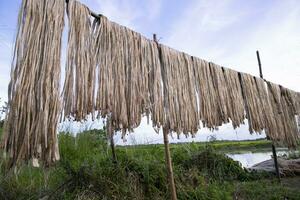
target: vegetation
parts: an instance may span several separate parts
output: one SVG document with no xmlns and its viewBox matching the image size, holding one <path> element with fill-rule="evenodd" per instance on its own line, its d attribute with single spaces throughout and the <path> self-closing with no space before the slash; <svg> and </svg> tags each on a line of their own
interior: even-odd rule
<svg viewBox="0 0 300 200">
<path fill-rule="evenodd" d="M 61 161 L 47 169 L 35 168 L 29 164 L 25 164 L 12 171 L 7 171 L 4 166 L 5 160 L 0 161 L 0 199 L 126 199 L 159 199 L 168 199 L 168 191 L 164 161 L 164 149 L 159 145 L 128 147 L 116 147 L 118 162 L 114 163 L 111 158 L 111 153 L 103 130 L 80 133 L 75 137 L 68 133 L 59 133 L 59 145 L 61 156 Z M 172 145 L 172 154 L 178 199 L 295 199 L 300 199 L 300 193 L 299 189 L 279 185 L 273 175 L 267 174 L 250 173 L 241 167 L 239 163 L 216 151 L 222 143 L 215 142 L 211 144 L 190 144 Z"/>
<path fill-rule="evenodd" d="M 271 142 L 265 139 L 256 139 L 258 140 L 254 140 L 232 141 L 215 141 L 209 142 L 210 146 L 211 146 L 216 150 L 222 152 L 233 152 L 231 151 L 237 152 L 245 150 L 249 151 L 250 150 L 255 152 L 256 151 L 270 150 L 271 144 Z M 170 148 L 173 151 L 178 148 L 181 149 L 186 147 L 191 150 L 196 151 L 200 151 L 204 150 L 207 146 L 207 142 L 193 142 L 189 143 L 184 143 L 172 144 Z M 127 149 L 134 148 L 132 149 L 140 148 L 138 149 L 148 150 L 154 148 L 159 148 L 164 149 L 164 145 L 162 144 L 154 144 L 150 145 L 144 145 L 126 146 Z"/>
</svg>

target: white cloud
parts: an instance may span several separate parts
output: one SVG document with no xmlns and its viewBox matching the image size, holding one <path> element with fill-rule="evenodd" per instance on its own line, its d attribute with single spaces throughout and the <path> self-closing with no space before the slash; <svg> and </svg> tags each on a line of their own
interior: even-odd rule
<svg viewBox="0 0 300 200">
<path fill-rule="evenodd" d="M 83 0 L 82 2 L 86 4 L 92 11 L 100 13 L 106 16 L 110 19 L 122 25 L 127 26 L 133 29 L 139 29 L 139 26 L 143 26 L 149 22 L 155 20 L 159 14 L 161 10 L 161 0 L 142 0 L 144 1 L 138 0 Z"/>
<path fill-rule="evenodd" d="M 230 35 L 228 35 L 228 29 L 236 24 L 242 17 L 248 14 L 239 10 L 232 12 L 234 3 L 232 0 L 219 1 L 215 0 L 210 1 L 204 0 L 199 1 L 193 1 L 188 8 L 184 11 L 182 15 L 179 15 L 178 20 L 173 25 L 170 31 L 170 36 L 167 38 L 166 43 L 174 47 L 193 54 L 194 55 L 200 55 L 212 60 L 219 56 L 224 54 L 224 48 L 219 47 L 226 44 Z"/>
<path fill-rule="evenodd" d="M 300 1 L 281 1 L 271 4 L 261 6 L 266 8 L 254 9 L 256 7 L 250 3 L 238 6 L 239 1 L 234 0 L 218 1 L 217 0 L 209 1 L 201 0 L 203 1 L 195 1 L 193 5 L 183 13 L 179 20 L 174 24 L 166 43 L 171 46 L 179 49 L 191 54 L 237 70 L 250 73 L 254 75 L 258 75 L 258 69 L 255 51 L 259 48 L 261 56 L 265 78 L 269 80 L 295 90 L 300 91 L 300 9 Z"/>
</svg>

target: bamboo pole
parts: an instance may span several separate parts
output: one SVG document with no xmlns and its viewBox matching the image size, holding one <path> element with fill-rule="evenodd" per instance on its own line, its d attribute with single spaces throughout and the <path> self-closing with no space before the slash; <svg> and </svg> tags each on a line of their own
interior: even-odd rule
<svg viewBox="0 0 300 200">
<path fill-rule="evenodd" d="M 168 130 L 165 128 L 163 128 L 164 147 L 165 149 L 165 160 L 166 164 L 167 172 L 169 183 L 169 188 L 171 195 L 171 199 L 173 200 L 177 200 L 176 190 L 174 178 L 172 163 L 170 152 L 168 136 Z"/>
<path fill-rule="evenodd" d="M 173 171 L 171 155 L 170 151 L 168 135 L 168 128 L 164 127 L 163 128 L 164 148 L 165 150 L 165 161 L 167 173 L 167 175 L 171 199 L 172 200 L 177 200 L 176 188 L 174 179 L 174 175 Z M 156 34 L 153 34 L 153 39 L 158 46 L 158 42 Z M 159 56 L 159 59 L 161 59 L 161 56 Z"/>
<path fill-rule="evenodd" d="M 279 168 L 277 158 L 276 148 L 272 140 L 272 151 L 274 160 L 274 164 L 276 172 L 276 176 L 277 176 L 279 182 L 281 182 Z M 257 49 L 256 53 L 259 67 L 260 78 L 264 79 L 263 78 L 262 67 L 260 57 L 259 51 Z M 267 140 L 271 140 L 270 139 L 267 135 Z"/>
</svg>

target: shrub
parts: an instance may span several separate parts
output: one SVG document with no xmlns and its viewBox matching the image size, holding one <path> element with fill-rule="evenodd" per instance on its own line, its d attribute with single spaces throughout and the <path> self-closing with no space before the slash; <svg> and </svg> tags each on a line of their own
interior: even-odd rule
<svg viewBox="0 0 300 200">
<path fill-rule="evenodd" d="M 182 164 L 185 169 L 189 169 L 195 167 L 205 176 L 209 178 L 209 179 L 221 181 L 230 180 L 245 180 L 247 177 L 247 173 L 245 169 L 243 168 L 239 162 L 235 161 L 224 154 L 219 153 L 214 150 L 212 146 L 208 145 L 207 145 L 204 151 L 201 152 L 193 155 L 190 159 L 184 160 Z"/>
</svg>

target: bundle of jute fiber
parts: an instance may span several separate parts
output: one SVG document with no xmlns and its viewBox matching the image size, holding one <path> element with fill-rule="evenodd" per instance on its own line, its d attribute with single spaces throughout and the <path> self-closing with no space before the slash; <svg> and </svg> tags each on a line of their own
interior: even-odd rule
<svg viewBox="0 0 300 200">
<path fill-rule="evenodd" d="M 271 132 L 271 134 L 270 136 L 273 141 L 276 142 L 280 141 L 280 139 L 285 138 L 284 125 L 285 121 L 281 121 L 284 120 L 281 102 L 281 93 L 279 85 L 274 84 L 270 82 L 267 82 L 268 90 L 268 96 L 270 104 L 272 108 L 272 113 L 274 118 L 276 122 L 274 129 L 275 129 L 275 132 Z"/>
<path fill-rule="evenodd" d="M 186 103 L 190 104 L 188 107 L 188 109 L 185 114 L 185 119 L 187 119 L 187 127 L 186 131 L 190 132 L 193 137 L 200 127 L 199 120 L 199 115 L 198 108 L 199 110 L 197 99 L 196 87 L 195 83 L 196 77 L 195 78 L 194 68 L 193 64 L 192 57 L 184 53 L 181 53 L 184 59 L 185 63 L 181 67 L 183 68 L 183 72 L 184 78 L 181 79 L 185 80 L 184 89 L 185 89 L 183 94 L 182 94 Z"/>
<path fill-rule="evenodd" d="M 297 115 L 299 114 L 299 100 L 297 94 L 298 96 L 297 92 L 294 91 L 290 89 L 282 87 L 284 91 L 284 92 L 286 95 L 288 105 L 291 107 L 294 114 Z"/>
<path fill-rule="evenodd" d="M 68 40 L 67 57 L 65 73 L 65 80 L 63 92 L 64 104 L 64 116 L 66 117 L 73 116 L 77 120 L 85 119 L 87 115 L 94 112 L 94 98 L 95 76 L 95 64 L 93 64 L 93 57 L 91 53 L 91 43 L 92 39 L 91 34 L 92 33 L 90 17 L 90 12 L 88 8 L 75 0 L 69 0 L 67 11 L 69 22 L 69 29 Z"/>
<path fill-rule="evenodd" d="M 297 121 L 296 119 L 298 126 L 298 132 L 300 132 L 300 94 L 299 92 L 295 92 L 295 91 L 293 92 L 296 104 L 296 113 L 297 117 L 296 115 Z"/>
<path fill-rule="evenodd" d="M 298 145 L 300 141 L 300 126 L 299 121 L 300 123 L 299 116 L 300 118 L 299 105 L 299 95 L 297 98 L 297 93 L 294 91 L 287 88 L 282 87 L 283 95 L 286 101 L 287 107 L 288 105 L 288 110 L 289 118 L 292 120 L 290 124 L 291 130 L 296 134 L 294 137 L 297 142 Z M 295 146 L 296 148 L 296 143 Z"/>
<path fill-rule="evenodd" d="M 204 60 L 197 58 L 193 57 L 193 62 L 195 77 L 195 83 L 198 96 L 199 106 L 198 113 L 199 111 L 199 117 L 203 124 L 203 126 L 208 128 L 212 130 L 217 129 L 222 123 L 221 118 L 219 114 L 218 100 L 218 96 L 214 87 L 214 83 L 212 77 L 211 71 L 208 62 Z"/>
<path fill-rule="evenodd" d="M 125 68 L 124 64 L 120 60 L 116 59 L 120 53 L 118 53 L 121 48 L 121 41 L 117 40 L 116 38 L 120 37 L 120 34 L 112 34 L 112 23 L 110 23 L 105 16 L 101 16 L 99 20 L 94 21 L 95 26 L 94 29 L 93 44 L 93 48 L 95 59 L 95 63 L 97 67 L 96 72 L 98 77 L 97 81 L 96 96 L 96 110 L 102 110 L 100 114 L 104 117 L 112 111 L 113 98 L 119 98 L 119 117 L 122 124 L 128 124 L 126 114 L 127 116 L 127 110 L 125 96 Z M 113 71 L 113 63 L 118 70 L 120 78 L 117 83 L 114 83 L 112 69 Z M 113 88 L 114 84 L 119 84 L 120 87 L 116 97 L 113 96 Z M 121 69 L 120 64 L 123 64 Z M 116 62 L 119 61 L 119 63 Z"/>
<path fill-rule="evenodd" d="M 295 99 L 296 103 L 296 108 L 297 120 L 298 128 L 298 132 L 300 132 L 300 92 L 294 92 Z"/>
<path fill-rule="evenodd" d="M 164 108 L 165 118 L 164 127 L 171 132 L 173 131 L 178 134 L 182 133 L 187 134 L 189 133 L 193 135 L 196 133 L 199 128 L 199 122 L 197 101 L 196 92 L 195 81 L 195 77 L 193 69 L 193 65 L 191 57 L 185 54 L 160 44 L 161 56 L 162 73 L 164 88 Z"/>
<path fill-rule="evenodd" d="M 223 67 L 226 84 L 227 90 L 229 97 L 229 101 L 227 101 L 228 105 L 227 104 L 228 112 L 228 116 L 231 120 L 233 127 L 236 128 L 243 124 L 245 119 L 245 111 L 243 97 L 241 88 L 241 84 L 239 78 L 238 72 L 235 71 L 228 68 L 224 68 Z"/>
<path fill-rule="evenodd" d="M 9 167 L 14 166 L 23 160 L 26 161 L 32 160 L 35 166 L 41 164 L 48 165 L 59 159 L 57 140 L 56 134 L 59 115 L 61 110 L 61 103 L 59 95 L 60 69 L 61 47 L 61 40 L 64 23 L 64 10 L 65 4 L 64 0 L 49 0 L 45 1 L 37 0 L 23 0 L 19 15 L 18 26 L 18 30 L 15 45 L 13 64 L 8 92 L 9 100 L 8 102 L 9 106 L 8 113 L 6 118 L 2 145 L 5 155 L 8 159 Z"/>
<path fill-rule="evenodd" d="M 260 94 L 256 83 L 256 79 L 260 79 L 261 78 L 254 77 L 251 75 L 243 73 L 241 73 L 241 81 L 242 89 L 244 97 L 244 101 L 246 112 L 246 118 L 248 119 L 249 129 L 250 133 L 256 132 L 260 134 L 265 127 L 264 110 L 264 108 L 262 102 L 263 101 L 260 97 Z"/>
<path fill-rule="evenodd" d="M 161 70 L 161 64 L 159 58 L 159 51 L 155 42 L 144 38 L 143 37 L 141 42 L 142 46 L 142 63 L 147 66 L 146 67 L 147 70 L 146 77 L 148 76 L 148 81 L 150 108 L 151 118 L 153 126 L 157 133 L 161 127 L 164 123 L 163 96 L 163 88 Z"/>
<path fill-rule="evenodd" d="M 227 85 L 225 80 L 225 76 L 222 68 L 219 66 L 213 63 L 209 63 L 211 74 L 212 75 L 213 85 L 217 95 L 216 101 L 217 105 L 219 121 L 219 123 L 223 124 L 224 123 L 228 123 L 229 121 L 229 109 L 231 109 L 230 105 L 231 99 L 229 99 L 229 96 L 228 89 L 230 85 Z"/>
<path fill-rule="evenodd" d="M 285 122 L 286 127 L 285 128 L 288 132 L 286 133 L 290 134 L 290 137 L 288 137 L 289 143 L 295 147 L 299 141 L 300 134 L 297 125 L 296 116 L 297 114 L 296 101 L 293 94 L 293 91 L 284 87 L 280 86 L 282 102 L 283 112 L 285 117 L 286 123 Z"/>
<path fill-rule="evenodd" d="M 147 79 L 141 75 L 143 75 L 142 71 L 146 71 L 140 68 L 145 66 L 140 65 L 140 44 L 141 38 L 139 34 L 128 29 L 129 28 L 119 26 L 116 24 L 114 25 L 115 31 L 120 31 L 121 41 L 123 41 L 121 48 L 120 56 L 114 58 L 124 63 L 125 69 L 125 97 L 127 109 L 127 113 L 128 125 L 127 127 L 119 123 L 115 126 L 132 132 L 134 128 L 138 127 L 141 121 L 141 117 L 143 113 L 146 109 L 142 107 L 145 106 L 143 100 L 149 96 L 143 96 L 140 94 L 145 94 L 147 89 L 147 85 L 142 83 Z M 117 76 L 119 72 L 116 70 L 113 74 Z M 113 115 L 113 119 L 117 119 L 117 112 L 116 115 Z M 115 85 L 115 89 L 119 87 L 118 85 Z"/>
<path fill-rule="evenodd" d="M 160 69 L 158 58 L 158 51 L 155 45 L 139 34 L 125 27 L 110 21 L 102 15 L 96 23 L 94 41 L 95 45 L 94 49 L 96 53 L 95 57 L 97 67 L 98 81 L 98 85 L 96 99 L 96 110 L 100 110 L 100 115 L 104 118 L 111 113 L 111 120 L 117 130 L 122 130 L 124 134 L 127 131 L 131 131 L 140 124 L 142 115 L 151 113 L 155 125 L 161 125 L 162 121 L 162 101 Z M 149 82 L 149 79 L 155 81 L 154 84 Z M 152 93 L 152 101 L 150 97 Z"/>
<path fill-rule="evenodd" d="M 261 111 L 263 112 L 264 128 L 266 134 L 271 140 L 276 141 L 278 136 L 277 129 L 276 121 L 274 117 L 274 112 L 273 114 L 271 103 L 269 99 L 265 81 L 262 79 L 256 78 L 255 80 L 257 87 L 257 89 L 259 94 L 259 98 L 261 102 Z"/>
<path fill-rule="evenodd" d="M 294 96 L 296 104 L 296 112 L 299 117 L 300 117 L 300 92 L 294 92 Z"/>
<path fill-rule="evenodd" d="M 274 138 L 274 135 L 273 137 L 273 141 L 278 142 L 285 143 L 288 147 L 292 148 L 296 146 L 299 139 L 299 131 L 297 127 L 294 109 L 292 105 L 288 103 L 290 98 L 289 93 L 286 89 L 280 86 L 270 82 L 267 82 L 268 88 L 268 95 L 274 117 L 276 121 L 276 125 L 277 133 Z"/>
<path fill-rule="evenodd" d="M 297 104 L 297 112 L 300 117 L 300 92 L 297 92 L 296 100 Z"/>
</svg>

